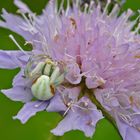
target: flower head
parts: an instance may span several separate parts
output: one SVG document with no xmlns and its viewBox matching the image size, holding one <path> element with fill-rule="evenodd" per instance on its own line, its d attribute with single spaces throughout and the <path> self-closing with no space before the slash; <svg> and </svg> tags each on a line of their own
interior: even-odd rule
<svg viewBox="0 0 140 140">
<path fill-rule="evenodd" d="M 19 7 L 18 11 L 22 17 L 10 14 L 3 10 L 3 16 L 4 21 L 0 21 L 0 26 L 4 27 L 16 32 L 24 37 L 27 43 L 33 44 L 33 51 L 24 51 L 19 45 L 11 34 L 10 37 L 13 40 L 20 50 L 16 51 L 0 51 L 0 67 L 3 68 L 13 69 L 17 67 L 22 69 L 13 81 L 13 89 L 3 90 L 2 91 L 6 96 L 15 101 L 21 101 L 26 104 L 24 106 L 14 118 L 20 119 L 22 123 L 24 123 L 37 112 L 45 110 L 49 112 L 58 112 L 65 118 L 51 132 L 56 135 L 62 135 L 68 131 L 77 129 L 83 131 L 87 137 L 91 137 L 95 131 L 96 123 L 103 118 L 104 112 L 107 112 L 115 120 L 119 130 L 124 140 L 129 140 L 133 137 L 138 140 L 140 135 L 140 120 L 139 122 L 140 99 L 139 95 L 140 79 L 140 45 L 138 32 L 139 30 L 139 25 L 134 32 L 131 30 L 136 21 L 132 23 L 128 20 L 132 13 L 131 9 L 119 16 L 118 17 L 119 8 L 117 3 L 108 15 L 108 6 L 110 5 L 110 1 L 108 1 L 103 11 L 100 4 L 94 5 L 93 0 L 89 5 L 85 4 L 84 9 L 80 7 L 80 1 L 73 2 L 73 6 L 70 6 L 70 1 L 68 0 L 66 9 L 63 8 L 63 1 L 59 8 L 54 0 L 51 0 L 40 16 L 36 16 L 25 4 L 18 0 L 15 0 L 15 4 Z"/>
</svg>

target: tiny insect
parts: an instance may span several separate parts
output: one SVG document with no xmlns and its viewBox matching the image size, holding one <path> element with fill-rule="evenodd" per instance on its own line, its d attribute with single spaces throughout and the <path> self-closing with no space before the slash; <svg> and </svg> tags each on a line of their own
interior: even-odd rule
<svg viewBox="0 0 140 140">
<path fill-rule="evenodd" d="M 52 98 L 54 96 L 56 88 L 64 81 L 64 78 L 65 72 L 60 72 L 60 69 L 57 62 L 54 61 L 50 58 L 47 56 L 42 55 L 38 56 L 34 56 L 29 59 L 29 62 L 28 62 L 24 72 L 26 78 L 27 78 L 31 79 L 32 83 L 31 90 L 34 97 L 39 100 L 48 100 Z"/>
</svg>

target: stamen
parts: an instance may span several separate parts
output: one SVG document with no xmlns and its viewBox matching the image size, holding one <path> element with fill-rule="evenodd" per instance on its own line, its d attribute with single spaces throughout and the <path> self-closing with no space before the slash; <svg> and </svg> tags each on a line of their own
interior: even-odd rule
<svg viewBox="0 0 140 140">
<path fill-rule="evenodd" d="M 28 14 L 29 18 L 30 23 L 31 21 L 32 26 L 36 25 L 35 24 L 35 14 L 30 15 L 32 14 Z"/>
<path fill-rule="evenodd" d="M 68 107 L 64 113 L 63 115 L 64 117 L 71 108 L 73 104 L 73 102 L 67 104 L 68 106 Z"/>
<path fill-rule="evenodd" d="M 94 70 L 94 68 L 93 68 L 88 71 L 81 73 L 80 76 L 84 76 L 89 77 L 86 75 Z M 91 77 L 93 77 L 92 75 Z"/>
<path fill-rule="evenodd" d="M 97 109 L 89 108 L 85 108 L 80 106 L 76 104 L 74 104 L 72 105 L 83 110 L 88 110 L 95 111 Z"/>
<path fill-rule="evenodd" d="M 32 27 L 32 25 L 30 21 L 26 16 L 26 15 L 19 10 L 16 12 L 22 15 L 22 16 L 28 24 L 28 25 Z"/>
<path fill-rule="evenodd" d="M 115 14 L 119 12 L 119 8 L 118 4 L 115 4 L 115 5 L 109 15 L 109 17 L 113 17 L 118 15 L 117 14 Z"/>
<path fill-rule="evenodd" d="M 64 92 L 66 89 L 65 87 L 61 85 L 61 87 L 60 85 L 57 89 L 60 94 L 61 94 L 61 98 L 66 106 L 67 104 L 67 103 Z"/>
<path fill-rule="evenodd" d="M 123 114 L 119 112 L 119 115 L 121 118 L 123 120 L 128 124 L 132 126 L 132 120 L 130 116 L 128 115 Z"/>
<path fill-rule="evenodd" d="M 32 40 L 37 43 L 44 44 L 45 46 L 45 43 L 39 40 Z"/>
<path fill-rule="evenodd" d="M 56 15 L 58 12 L 58 0 L 55 0 L 55 10 L 54 11 Z"/>
<path fill-rule="evenodd" d="M 74 60 L 74 64 L 77 58 L 78 57 L 82 57 L 80 58 L 87 57 L 86 55 L 79 55 L 73 56 L 67 53 L 67 49 L 66 47 L 64 52 L 65 56 L 66 56 L 72 59 L 73 62 Z"/>
<path fill-rule="evenodd" d="M 88 12 L 89 14 L 92 10 L 94 6 L 95 2 L 93 1 L 91 1 L 89 7 Z"/>
<path fill-rule="evenodd" d="M 138 21 L 139 23 L 140 17 L 140 10 L 138 10 L 139 15 L 138 16 L 131 24 L 131 28 L 129 29 L 132 29 L 137 23 Z M 140 25 L 138 23 L 138 26 L 136 28 L 133 32 L 135 34 L 137 34 L 139 29 L 140 29 Z"/>
<path fill-rule="evenodd" d="M 87 11 L 88 7 L 88 5 L 89 4 L 85 3 L 84 8 L 84 14 L 86 14 L 88 10 Z"/>
<path fill-rule="evenodd" d="M 19 9 L 17 12 L 17 13 L 21 14 L 24 19 L 26 22 L 28 26 L 27 29 L 21 26 L 19 26 L 21 29 L 30 31 L 33 35 L 36 31 L 36 29 L 34 27 L 35 22 L 34 21 L 35 16 L 33 17 L 34 16 L 29 14 L 29 20 L 27 17 L 24 12 L 23 14 Z"/>
<path fill-rule="evenodd" d="M 29 44 L 30 46 L 30 44 L 33 45 L 32 41 L 25 41 L 24 46 L 25 46 Z"/>
<path fill-rule="evenodd" d="M 43 48 L 44 48 L 44 51 L 47 51 L 48 54 L 50 54 L 49 47 L 48 49 L 48 44 L 45 36 L 43 34 L 43 39 L 46 44 Z M 46 49 L 46 50 L 45 50 L 45 49 Z"/>
<path fill-rule="evenodd" d="M 129 115 L 131 116 L 140 115 L 140 112 L 136 112 L 131 114 Z"/>
<path fill-rule="evenodd" d="M 74 60 L 76 60 L 77 57 L 87 57 L 84 55 L 76 55 L 75 57 L 70 55 L 66 53 L 65 54 L 65 55 L 73 59 Z"/>
<path fill-rule="evenodd" d="M 65 0 L 62 0 L 58 11 L 58 16 L 60 14 L 63 9 L 64 1 Z"/>
<path fill-rule="evenodd" d="M 44 35 L 40 35 L 42 36 L 41 40 L 42 38 L 42 41 L 38 40 L 32 40 L 35 42 L 42 44 L 42 50 L 43 50 L 45 54 L 49 55 L 50 54 L 49 49 L 47 43 L 47 41 Z"/>
<path fill-rule="evenodd" d="M 80 0 L 76 0 L 75 3 L 77 8 L 78 8 L 80 4 Z"/>
<path fill-rule="evenodd" d="M 118 31 L 120 31 L 119 28 L 122 28 L 127 21 L 128 19 L 132 14 L 133 13 L 132 10 L 128 9 L 127 13 L 123 13 L 125 14 L 119 17 L 121 18 L 120 21 L 117 26 L 113 34 L 113 36 L 117 34 Z"/>
<path fill-rule="evenodd" d="M 65 15 L 67 16 L 70 8 L 70 0 L 67 0 L 67 6 Z"/>
<path fill-rule="evenodd" d="M 17 42 L 14 37 L 13 35 L 9 35 L 9 37 L 16 45 L 24 54 L 28 56 L 28 55 Z"/>
<path fill-rule="evenodd" d="M 112 0 L 107 0 L 107 3 L 104 9 L 102 17 L 103 16 L 106 14 L 107 14 L 109 5 L 110 5 L 111 1 Z"/>
<path fill-rule="evenodd" d="M 99 0 L 96 8 L 95 8 L 96 9 L 96 13 L 97 13 L 97 22 L 101 18 L 98 18 L 99 17 L 103 14 L 101 13 L 101 4 Z M 98 22 L 97 23 L 98 23 Z"/>
<path fill-rule="evenodd" d="M 140 22 L 134 32 L 136 34 L 138 34 L 140 27 Z"/>
</svg>

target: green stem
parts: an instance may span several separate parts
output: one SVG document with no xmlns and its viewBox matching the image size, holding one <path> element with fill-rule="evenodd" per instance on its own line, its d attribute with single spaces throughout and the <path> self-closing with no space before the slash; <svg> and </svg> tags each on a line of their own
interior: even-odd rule
<svg viewBox="0 0 140 140">
<path fill-rule="evenodd" d="M 98 109 L 102 111 L 102 113 L 109 122 L 111 122 L 111 123 L 114 127 L 118 133 L 121 139 L 123 140 L 123 139 L 119 131 L 116 123 L 114 119 L 109 113 L 101 104 L 96 98 L 94 94 L 93 95 L 93 90 L 87 88 L 84 83 L 85 83 L 85 79 L 82 79 L 82 82 L 80 83 L 81 89 L 81 93 L 79 97 L 79 99 L 83 96 L 88 96 L 90 100 L 91 100 L 93 104 L 95 104 Z"/>
<path fill-rule="evenodd" d="M 115 121 L 113 118 L 108 112 L 100 103 L 96 98 L 95 95 L 89 93 L 88 95 L 89 95 L 92 102 L 96 105 L 99 110 L 101 110 L 106 119 L 110 122 L 111 122 L 114 127 L 118 133 L 122 140 L 123 140 L 122 136 L 121 136 Z"/>
</svg>

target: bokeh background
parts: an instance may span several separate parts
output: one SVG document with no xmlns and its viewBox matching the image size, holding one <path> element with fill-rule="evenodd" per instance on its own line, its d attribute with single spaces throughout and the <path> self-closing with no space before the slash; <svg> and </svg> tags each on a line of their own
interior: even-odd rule
<svg viewBox="0 0 140 140">
<path fill-rule="evenodd" d="M 22 125 L 18 120 L 14 120 L 13 121 L 12 116 L 16 115 L 16 114 L 22 106 L 23 104 L 19 102 L 15 102 L 11 101 L 6 97 L 4 95 L 0 94 L 0 140 L 52 140 L 52 135 L 49 131 L 57 125 L 57 124 L 61 119 L 61 118 L 58 114 L 54 113 L 50 113 L 44 112 L 37 113 L 37 115 L 29 120 L 26 124 Z M 105 119 L 102 119 L 97 125 L 96 131 L 94 136 L 92 139 L 88 138 L 86 138 L 82 132 L 78 131 L 72 131 L 67 133 L 62 137 L 58 137 L 59 140 L 113 140 L 121 140 L 120 136 L 118 134 L 113 126 Z M 20 36 L 6 29 L 0 28 L 0 49 L 7 50 L 17 49 L 17 48 L 13 42 L 9 39 L 8 35 L 12 33 L 16 38 L 18 42 L 22 47 L 24 43 L 24 39 Z M 12 86 L 12 80 L 15 75 L 19 70 L 20 69 L 10 70 L 0 69 L 0 89 L 4 89 L 11 88 Z M 47 0 L 23 0 L 30 8 L 31 9 L 38 14 L 40 14 L 47 3 Z M 3 7 L 4 8 L 9 12 L 14 13 L 16 13 L 17 9 L 14 5 L 12 0 L 0 0 L 0 14 Z M 122 10 L 126 10 L 130 7 L 133 11 L 137 11 L 140 7 L 140 0 L 127 0 L 122 9 Z M 25 50 L 29 50 L 29 46 L 23 47 Z"/>
</svg>

